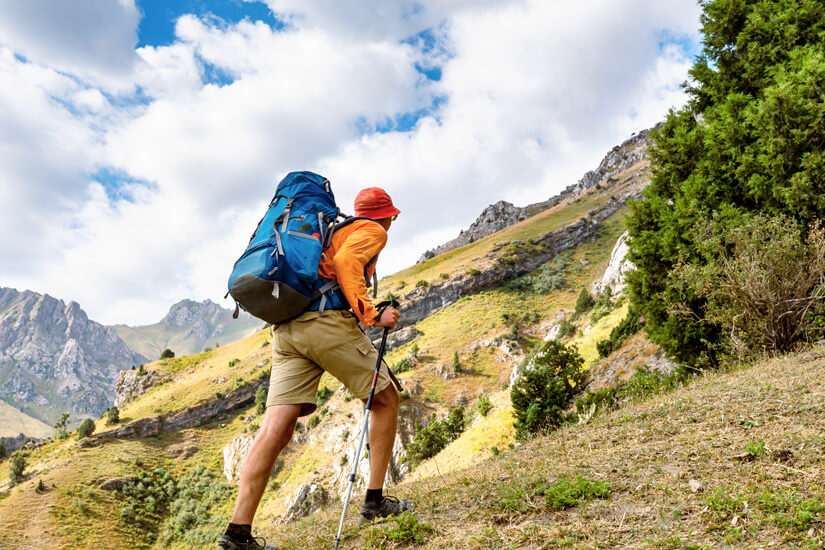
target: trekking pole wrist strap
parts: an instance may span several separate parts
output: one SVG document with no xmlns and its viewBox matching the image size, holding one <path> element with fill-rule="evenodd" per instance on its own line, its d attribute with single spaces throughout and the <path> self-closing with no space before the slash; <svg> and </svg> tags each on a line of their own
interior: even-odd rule
<svg viewBox="0 0 825 550">
<path fill-rule="evenodd" d="M 397 309 L 401 306 L 398 301 L 394 299 L 386 300 L 381 302 L 375 306 L 378 313 L 374 320 L 379 321 L 383 313 L 387 308 L 392 307 Z"/>
</svg>

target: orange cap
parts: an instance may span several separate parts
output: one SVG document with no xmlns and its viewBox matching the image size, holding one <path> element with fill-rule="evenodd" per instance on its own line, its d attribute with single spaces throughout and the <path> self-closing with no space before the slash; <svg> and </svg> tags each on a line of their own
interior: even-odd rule
<svg viewBox="0 0 825 550">
<path fill-rule="evenodd" d="M 389 195 L 383 189 L 376 187 L 362 189 L 357 195 L 354 202 L 354 208 L 356 216 L 378 219 L 388 218 L 400 214 L 399 210 L 395 208 Z"/>
</svg>

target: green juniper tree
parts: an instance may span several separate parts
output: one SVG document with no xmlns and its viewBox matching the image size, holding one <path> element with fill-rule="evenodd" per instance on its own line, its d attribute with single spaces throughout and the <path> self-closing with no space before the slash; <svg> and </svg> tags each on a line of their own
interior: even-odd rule
<svg viewBox="0 0 825 550">
<path fill-rule="evenodd" d="M 18 450 L 12 454 L 9 464 L 9 477 L 13 484 L 16 484 L 23 480 L 27 456 L 23 451 Z"/>
<path fill-rule="evenodd" d="M 582 387 L 586 377 L 583 367 L 584 361 L 575 346 L 566 346 L 557 340 L 550 340 L 539 347 L 532 359 L 532 366 L 525 368 L 511 389 L 511 399 L 514 409 L 516 436 L 520 439 L 526 439 L 545 430 L 556 428 L 564 422 L 565 410 Z"/>
<path fill-rule="evenodd" d="M 676 287 L 670 274 L 677 262 L 703 263 L 692 229 L 697 222 L 713 218 L 721 226 L 735 226 L 754 212 L 789 215 L 805 227 L 825 214 L 825 106 L 825 22 L 821 0 L 707 0 L 702 3 L 703 48 L 694 65 L 686 88 L 690 99 L 686 107 L 670 113 L 663 125 L 654 132 L 650 156 L 654 167 L 651 185 L 644 191 L 644 200 L 632 202 L 628 225 L 631 237 L 629 258 L 638 268 L 628 276 L 632 299 L 644 317 L 650 337 L 679 361 L 710 365 L 717 363 L 723 332 L 718 325 L 705 319 L 706 300 Z M 670 303 L 687 303 L 693 315 L 672 315 Z"/>
</svg>

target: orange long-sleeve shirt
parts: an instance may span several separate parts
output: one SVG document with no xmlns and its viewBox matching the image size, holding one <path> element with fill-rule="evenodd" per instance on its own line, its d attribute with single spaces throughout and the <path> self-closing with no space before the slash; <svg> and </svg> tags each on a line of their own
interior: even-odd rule
<svg viewBox="0 0 825 550">
<path fill-rule="evenodd" d="M 375 270 L 375 263 L 368 265 L 386 245 L 387 233 L 381 225 L 371 220 L 358 220 L 336 231 L 331 240 L 330 246 L 324 251 L 319 267 L 320 276 L 329 279 L 335 279 L 355 314 L 366 328 L 375 324 L 378 313 L 367 291 L 365 276 L 372 277 Z"/>
</svg>

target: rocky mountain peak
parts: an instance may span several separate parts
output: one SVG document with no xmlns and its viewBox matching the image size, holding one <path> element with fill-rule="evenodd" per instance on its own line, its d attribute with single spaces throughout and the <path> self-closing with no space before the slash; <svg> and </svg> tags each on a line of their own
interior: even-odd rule
<svg viewBox="0 0 825 550">
<path fill-rule="evenodd" d="M 119 370 L 147 360 L 143 356 L 133 353 L 113 330 L 91 320 L 76 301 L 66 303 L 47 294 L 5 288 L 0 290 L 0 371 L 9 374 L 0 390 L 0 398 L 17 408 L 49 424 L 62 412 L 96 416 L 114 401 L 114 386 Z"/>
<path fill-rule="evenodd" d="M 172 305 L 167 315 L 162 318 L 161 323 L 170 326 L 180 327 L 193 324 L 199 321 L 205 322 L 211 324 L 217 322 L 226 311 L 217 304 L 209 299 L 199 302 L 189 299 L 184 299 Z"/>
</svg>

